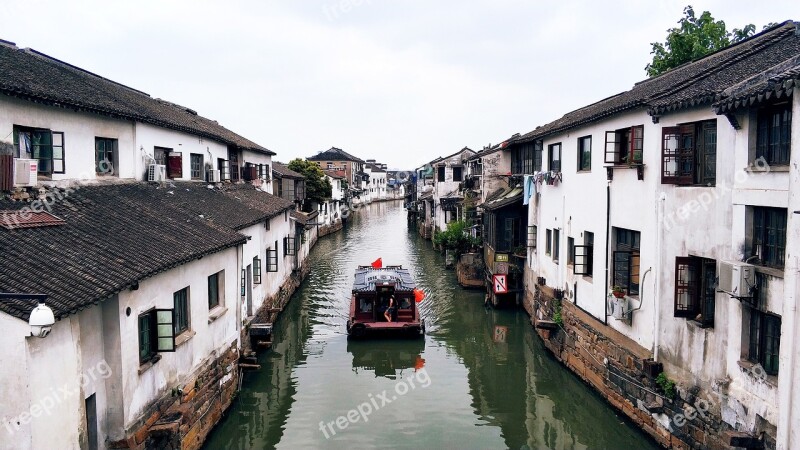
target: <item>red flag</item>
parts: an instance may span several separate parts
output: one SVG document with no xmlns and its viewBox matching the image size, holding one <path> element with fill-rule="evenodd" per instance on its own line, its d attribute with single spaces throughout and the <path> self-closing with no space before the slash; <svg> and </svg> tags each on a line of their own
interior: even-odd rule
<svg viewBox="0 0 800 450">
<path fill-rule="evenodd" d="M 424 299 L 425 295 L 423 291 L 419 289 L 415 288 L 413 291 L 416 303 L 417 302 L 418 303 L 422 301 Z"/>
<path fill-rule="evenodd" d="M 425 359 L 420 356 L 422 355 L 417 355 L 416 358 L 414 367 L 415 371 L 424 368 L 425 363 Z"/>
<path fill-rule="evenodd" d="M 372 268 L 373 268 L 377 269 L 382 268 L 382 258 L 379 257 L 378 259 L 371 263 Z"/>
</svg>

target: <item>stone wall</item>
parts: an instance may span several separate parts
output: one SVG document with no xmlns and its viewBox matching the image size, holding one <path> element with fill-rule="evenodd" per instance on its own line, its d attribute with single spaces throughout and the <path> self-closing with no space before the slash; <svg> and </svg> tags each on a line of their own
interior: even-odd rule
<svg viewBox="0 0 800 450">
<path fill-rule="evenodd" d="M 332 224 L 320 226 L 319 231 L 318 237 L 322 237 L 331 234 L 340 230 L 343 228 L 343 221 L 339 221 Z"/>
<path fill-rule="evenodd" d="M 218 356 L 210 358 L 185 382 L 178 386 L 175 386 L 157 401 L 152 404 L 141 422 L 126 432 L 127 439 L 109 443 L 109 448 L 142 450 L 146 449 L 195 450 L 200 448 L 210 430 L 214 427 L 225 410 L 230 406 L 237 391 L 239 375 L 238 361 L 239 353 L 236 341 Z"/>
<path fill-rule="evenodd" d="M 706 396 L 695 387 L 685 389 L 678 385 L 672 399 L 654 379 L 660 372 L 660 365 L 653 362 L 649 351 L 566 300 L 557 300 L 553 288 L 529 283 L 523 306 L 530 315 L 532 323 L 547 349 L 563 364 L 598 392 L 616 409 L 621 412 L 663 447 L 682 449 L 696 448 L 709 449 L 728 449 L 734 443 L 755 448 L 764 444 L 754 438 L 735 431 L 722 421 L 719 410 L 701 401 Z M 535 279 L 526 273 L 526 281 Z"/>
</svg>

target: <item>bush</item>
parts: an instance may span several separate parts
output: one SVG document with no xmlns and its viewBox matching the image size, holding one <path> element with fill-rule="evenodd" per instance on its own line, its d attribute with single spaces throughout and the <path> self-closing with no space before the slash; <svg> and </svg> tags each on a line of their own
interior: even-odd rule
<svg viewBox="0 0 800 450">
<path fill-rule="evenodd" d="M 433 237 L 433 243 L 438 246 L 442 246 L 447 249 L 451 249 L 455 250 L 459 253 L 464 253 L 471 247 L 476 247 L 480 245 L 480 239 L 474 238 L 468 234 L 468 228 L 466 222 L 462 221 L 456 221 L 448 224 L 445 231 L 435 233 Z"/>
<path fill-rule="evenodd" d="M 671 380 L 666 376 L 665 372 L 661 372 L 656 378 L 655 381 L 664 393 L 665 396 L 671 400 L 676 396 L 675 382 Z"/>
</svg>

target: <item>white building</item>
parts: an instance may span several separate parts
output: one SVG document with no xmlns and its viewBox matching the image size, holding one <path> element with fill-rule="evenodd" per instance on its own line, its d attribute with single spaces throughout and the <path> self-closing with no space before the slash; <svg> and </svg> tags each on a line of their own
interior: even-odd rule
<svg viewBox="0 0 800 450">
<path fill-rule="evenodd" d="M 459 151 L 451 155 L 432 161 L 430 164 L 434 171 L 433 199 L 434 207 L 434 218 L 433 225 L 436 230 L 443 231 L 449 222 L 461 219 L 462 206 L 461 205 L 463 197 L 461 191 L 466 171 L 467 161 L 476 153 L 470 149 L 465 147 Z"/>
</svg>

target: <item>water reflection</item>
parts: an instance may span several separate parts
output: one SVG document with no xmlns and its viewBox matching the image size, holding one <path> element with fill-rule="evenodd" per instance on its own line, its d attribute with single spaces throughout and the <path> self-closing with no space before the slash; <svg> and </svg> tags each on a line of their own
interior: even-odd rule
<svg viewBox="0 0 800 450">
<path fill-rule="evenodd" d="M 407 228 L 401 203 L 372 205 L 355 216 L 345 232 L 322 239 L 312 252 L 312 273 L 295 295 L 275 329 L 275 347 L 261 356 L 262 370 L 244 375 L 244 388 L 230 411 L 212 434 L 204 448 L 225 449 L 322 447 L 345 448 L 388 448 L 450 447 L 479 448 L 657 448 L 651 441 L 614 414 L 608 405 L 548 355 L 532 330 L 525 312 L 484 309 L 482 293 L 458 288 L 453 272 L 444 270 L 444 258 Z M 419 308 L 428 326 L 426 339 L 391 341 L 347 341 L 344 331 L 354 271 L 359 264 L 367 264 L 380 256 L 386 264 L 400 264 L 410 268 L 417 284 L 428 293 Z M 421 370 L 425 370 L 431 385 L 411 391 L 370 415 L 368 422 L 352 423 L 328 437 L 320 432 L 320 423 L 331 423 L 381 393 L 392 394 L 398 384 L 406 382 Z"/>
</svg>

